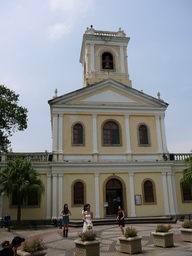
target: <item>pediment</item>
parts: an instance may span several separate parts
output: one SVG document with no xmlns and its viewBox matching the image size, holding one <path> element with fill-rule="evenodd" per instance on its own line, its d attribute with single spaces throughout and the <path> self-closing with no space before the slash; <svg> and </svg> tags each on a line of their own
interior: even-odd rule
<svg viewBox="0 0 192 256">
<path fill-rule="evenodd" d="M 161 100 L 153 97 L 142 92 L 117 82 L 113 80 L 105 80 L 105 81 L 89 86 L 55 98 L 49 101 L 50 105 L 79 105 L 91 105 L 89 106 L 96 105 L 96 106 L 103 105 L 110 105 L 114 106 L 115 105 L 135 106 L 140 107 L 144 106 L 151 107 L 163 107 L 167 108 L 168 104 Z"/>
</svg>

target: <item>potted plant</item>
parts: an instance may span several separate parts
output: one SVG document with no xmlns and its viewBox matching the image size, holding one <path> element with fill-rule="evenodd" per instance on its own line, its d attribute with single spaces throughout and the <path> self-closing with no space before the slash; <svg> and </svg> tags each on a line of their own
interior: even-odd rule
<svg viewBox="0 0 192 256">
<path fill-rule="evenodd" d="M 157 226 L 156 231 L 151 233 L 153 236 L 153 241 L 155 246 L 159 246 L 164 248 L 174 246 L 173 237 L 174 232 L 173 234 L 173 232 L 169 232 L 170 228 L 171 230 L 171 225 L 166 225 L 168 226 L 161 224 Z"/>
<path fill-rule="evenodd" d="M 26 240 L 23 244 L 23 247 L 21 251 L 20 249 L 17 253 L 18 256 L 20 255 L 21 256 L 35 255 L 36 256 L 43 256 L 47 254 L 48 253 L 44 250 L 47 250 L 47 246 L 43 243 L 43 239 L 34 239 L 28 242 Z"/>
<path fill-rule="evenodd" d="M 88 226 L 88 231 L 82 232 L 81 231 L 78 235 L 80 239 L 75 240 L 76 252 L 75 256 L 99 256 L 100 254 L 100 242 L 96 240 L 96 233 L 92 228 L 92 224 L 89 228 Z"/>
<path fill-rule="evenodd" d="M 168 159 L 167 155 L 164 153 L 162 157 L 163 157 L 164 161 L 167 161 Z"/>
<path fill-rule="evenodd" d="M 192 242 L 192 222 L 190 219 L 189 221 L 185 221 L 182 225 L 182 228 L 180 228 L 182 241 L 191 242 Z"/>
<path fill-rule="evenodd" d="M 132 228 L 127 227 L 126 229 L 125 227 L 125 232 L 124 236 L 118 238 L 120 243 L 120 252 L 123 253 L 127 253 L 132 254 L 137 253 L 142 251 L 141 242 L 142 237 L 137 235 L 138 231 L 134 228 L 130 227 Z"/>
</svg>

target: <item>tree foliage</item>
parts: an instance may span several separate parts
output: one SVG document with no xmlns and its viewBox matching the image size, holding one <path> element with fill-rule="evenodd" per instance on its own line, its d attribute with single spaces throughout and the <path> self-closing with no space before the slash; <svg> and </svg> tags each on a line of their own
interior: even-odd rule
<svg viewBox="0 0 192 256">
<path fill-rule="evenodd" d="M 192 188 L 192 156 L 190 156 L 190 157 L 185 160 L 185 161 L 187 168 L 183 170 L 183 177 L 181 181 L 182 187 L 185 188 Z"/>
<path fill-rule="evenodd" d="M 42 194 L 45 190 L 44 185 L 42 181 L 39 177 L 39 175 L 32 165 L 31 162 L 17 158 L 17 159 L 13 161 L 9 161 L 7 164 L 7 167 L 0 172 L 0 195 L 12 196 L 12 193 L 15 193 L 17 197 L 17 220 L 20 221 L 21 217 L 21 207 L 23 200 L 26 200 L 29 193 L 36 193 L 40 201 L 40 199 Z"/>
<path fill-rule="evenodd" d="M 3 85 L 0 85 L 0 146 L 2 151 L 6 152 L 11 142 L 10 142 L 8 138 L 13 135 L 13 133 L 17 131 L 17 130 L 21 131 L 27 128 L 27 114 L 28 110 L 26 108 L 19 106 L 18 105 L 19 98 L 19 94 L 14 94 L 16 93 Z"/>
</svg>

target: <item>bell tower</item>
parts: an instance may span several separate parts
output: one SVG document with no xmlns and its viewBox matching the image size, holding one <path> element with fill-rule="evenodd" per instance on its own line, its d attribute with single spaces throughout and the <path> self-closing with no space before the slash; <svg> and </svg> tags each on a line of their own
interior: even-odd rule
<svg viewBox="0 0 192 256">
<path fill-rule="evenodd" d="M 129 80 L 128 66 L 127 59 L 127 46 L 130 39 L 131 38 L 127 37 L 123 30 L 122 31 L 120 27 L 118 32 L 105 31 L 95 30 L 92 25 L 85 31 L 83 37 L 80 58 L 80 62 L 83 67 L 83 87 L 91 85 L 107 79 L 112 79 L 116 81 L 120 82 L 132 88 L 131 80 Z"/>
</svg>

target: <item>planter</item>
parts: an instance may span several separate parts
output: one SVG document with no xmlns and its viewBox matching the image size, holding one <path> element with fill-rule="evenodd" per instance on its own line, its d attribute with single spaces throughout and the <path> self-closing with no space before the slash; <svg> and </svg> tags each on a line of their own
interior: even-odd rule
<svg viewBox="0 0 192 256">
<path fill-rule="evenodd" d="M 40 251 L 32 253 L 32 254 L 28 252 L 20 250 L 18 250 L 17 253 L 18 256 L 44 256 L 48 253 L 44 250 L 45 251 Z"/>
<path fill-rule="evenodd" d="M 141 243 L 142 238 L 141 236 L 131 237 L 126 238 L 122 236 L 123 237 L 118 237 L 120 244 L 120 252 L 123 253 L 127 253 L 132 254 L 142 252 L 142 248 Z"/>
<path fill-rule="evenodd" d="M 192 242 L 192 229 L 188 228 L 182 228 L 178 229 L 181 231 L 181 237 L 182 241 L 191 242 Z"/>
<path fill-rule="evenodd" d="M 175 233 L 172 232 L 154 232 L 150 233 L 153 235 L 153 241 L 155 246 L 164 247 L 162 248 L 170 247 L 174 246 L 173 238 L 173 234 Z"/>
<path fill-rule="evenodd" d="M 74 241 L 76 246 L 76 251 L 75 256 L 100 256 L 100 242 L 96 240 L 90 241 L 84 241 L 84 242 L 79 239 Z"/>
</svg>

